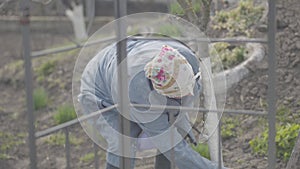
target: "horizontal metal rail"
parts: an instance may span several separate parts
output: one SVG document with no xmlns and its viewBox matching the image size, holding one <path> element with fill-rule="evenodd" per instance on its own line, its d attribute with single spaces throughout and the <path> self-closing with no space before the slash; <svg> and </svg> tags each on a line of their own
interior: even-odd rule
<svg viewBox="0 0 300 169">
<path fill-rule="evenodd" d="M 117 38 L 113 37 L 110 37 L 112 38 L 106 38 L 99 40 L 87 43 L 77 44 L 73 44 L 68 46 L 50 49 L 43 50 L 39 51 L 33 51 L 31 55 L 31 57 L 39 57 L 51 54 L 55 54 L 72 50 L 80 48 L 85 47 L 96 45 L 100 43 L 105 43 L 112 42 Z M 239 39 L 227 38 L 209 38 L 211 39 L 205 38 L 190 39 L 188 38 L 180 38 L 176 40 L 179 40 L 185 42 L 189 41 L 200 42 L 207 42 L 214 43 L 219 42 L 238 43 L 267 43 L 267 40 L 260 38 Z M 128 37 L 128 39 L 139 40 L 170 40 L 170 38 L 162 37 Z"/>
<path fill-rule="evenodd" d="M 195 42 L 206 42 L 213 43 L 220 42 L 237 43 L 267 43 L 267 40 L 262 38 L 242 38 L 238 39 L 230 38 L 187 38 L 165 37 L 141 37 L 137 36 L 135 37 L 128 37 L 128 39 L 139 40 L 169 40 L 173 38 L 174 39 L 184 42 L 192 41 Z"/>
<path fill-rule="evenodd" d="M 267 115 L 267 113 L 266 111 L 262 111 L 244 110 L 230 110 L 232 109 L 217 110 L 207 109 L 199 107 L 199 108 L 194 107 L 190 107 L 172 106 L 152 105 L 138 104 L 137 104 L 130 105 L 136 108 L 149 108 L 158 110 L 163 109 L 168 109 L 179 110 L 190 111 L 189 113 L 195 112 L 212 113 L 223 113 L 221 112 L 228 114 L 232 114 L 249 115 Z"/>
<path fill-rule="evenodd" d="M 50 134 L 58 131 L 64 128 L 69 127 L 76 124 L 80 122 L 82 122 L 99 115 L 104 112 L 117 108 L 117 105 L 113 105 L 113 106 L 108 107 L 92 113 L 88 115 L 85 115 L 80 117 L 64 123 L 47 129 L 43 131 L 37 132 L 36 131 L 35 137 L 38 138 L 46 136 Z"/>
<path fill-rule="evenodd" d="M 236 43 L 266 43 L 269 42 L 265 39 L 261 38 L 257 38 L 241 39 L 225 38 L 211 38 L 210 37 L 209 42 L 215 43 L 216 42 L 221 42 Z"/>
<path fill-rule="evenodd" d="M 87 43 L 78 44 L 74 44 L 62 47 L 55 48 L 49 49 L 38 51 L 33 51 L 31 55 L 31 57 L 39 57 L 51 54 L 55 54 L 65 52 L 76 49 L 81 48 L 85 46 L 90 46 L 95 45 L 101 43 L 106 43 L 111 42 L 116 39 L 114 38 L 105 38 L 103 39 Z"/>
<path fill-rule="evenodd" d="M 199 112 L 208 113 L 220 113 L 222 112 L 228 114 L 251 115 L 260 115 L 264 116 L 267 115 L 267 112 L 263 111 L 242 110 L 233 110 L 229 109 L 219 110 L 211 110 L 199 107 L 200 108 L 192 107 L 171 106 L 151 105 L 135 104 L 131 104 L 131 107 L 140 108 L 149 108 L 158 110 L 163 109 L 167 109 L 180 110 L 189 111 L 189 113 L 195 113 Z M 85 115 L 73 120 L 64 123 L 47 129 L 43 131 L 36 132 L 35 137 L 38 138 L 46 136 L 50 134 L 58 131 L 65 128 L 87 120 L 100 115 L 100 114 L 113 109 L 117 108 L 118 106 L 116 103 L 115 105 L 108 107 L 92 113 L 88 115 Z"/>
</svg>

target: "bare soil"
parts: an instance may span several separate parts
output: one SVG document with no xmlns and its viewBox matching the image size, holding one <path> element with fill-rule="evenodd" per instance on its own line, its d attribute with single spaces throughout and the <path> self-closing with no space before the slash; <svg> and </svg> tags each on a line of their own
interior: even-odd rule
<svg viewBox="0 0 300 169">
<path fill-rule="evenodd" d="M 16 61 L 22 59 L 21 50 L 22 41 L 20 32 L 11 33 L 1 32 L 0 51 L 1 60 L 0 65 L 0 133 L 4 133 L 14 136 L 9 139 L 0 136 L 0 146 L 11 143 L 9 148 L 1 148 L 0 154 L 7 154 L 6 158 L 0 158 L 0 169 L 21 169 L 29 168 L 29 153 L 27 143 L 27 122 L 24 81 L 24 76 L 22 64 L 16 64 Z M 278 105 L 284 105 L 289 108 L 295 113 L 299 113 L 300 103 L 300 36 L 300 6 L 297 0 L 279 0 L 277 5 L 278 13 L 278 30 L 276 38 L 277 50 L 276 48 L 278 82 L 276 87 L 278 98 Z M 55 125 L 53 118 L 57 105 L 67 102 L 72 104 L 71 86 L 72 73 L 78 51 L 75 51 L 58 60 L 55 71 L 43 82 L 37 82 L 37 75 L 35 72 L 34 81 L 34 87 L 43 86 L 48 92 L 50 99 L 48 107 L 35 112 L 37 132 Z M 238 116 L 240 123 L 239 129 L 242 131 L 235 137 L 223 140 L 223 145 L 224 165 L 236 169 L 262 169 L 267 168 L 267 158 L 253 155 L 248 142 L 260 133 L 262 129 L 258 127 L 259 122 L 258 117 L 252 116 Z M 229 91 L 226 103 L 226 108 L 231 109 L 240 109 L 259 110 L 264 108 L 262 103 L 266 101 L 268 75 L 266 58 L 262 63 L 253 69 L 249 76 Z M 48 136 L 37 140 L 37 155 L 39 168 L 48 169 L 65 168 L 66 164 L 65 159 L 64 145 L 53 145 L 47 141 L 52 136 Z M 87 136 L 82 129 L 80 125 L 76 125 L 70 128 L 71 137 L 76 137 L 81 142 L 71 145 L 71 168 L 78 168 L 82 169 L 93 168 L 93 161 L 85 162 L 81 160 L 84 155 L 93 152 L 93 143 Z M 46 33 L 32 33 L 32 38 L 31 45 L 33 50 L 45 49 L 60 44 L 66 40 L 61 35 L 50 34 Z M 51 57 L 58 57 L 56 54 L 38 59 L 33 62 L 33 67 L 38 67 L 38 65 L 45 62 Z M 138 162 L 141 168 L 151 168 L 152 160 L 148 159 Z M 103 168 L 105 160 L 104 151 L 100 150 L 100 168 Z M 278 159 L 277 169 L 285 168 L 285 163 Z M 65 132 L 61 130 L 61 135 Z"/>
</svg>

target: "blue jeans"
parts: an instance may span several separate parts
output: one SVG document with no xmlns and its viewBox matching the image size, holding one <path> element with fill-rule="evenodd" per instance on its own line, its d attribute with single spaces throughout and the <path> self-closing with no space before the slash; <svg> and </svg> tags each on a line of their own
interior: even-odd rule
<svg viewBox="0 0 300 169">
<path fill-rule="evenodd" d="M 162 154 L 158 154 L 156 157 L 155 164 L 155 169 L 171 169 L 171 164 L 169 160 Z M 112 165 L 108 163 L 106 165 L 106 169 L 119 169 L 119 168 Z"/>
<path fill-rule="evenodd" d="M 148 136 L 153 136 L 152 142 L 153 142 L 160 152 L 163 152 L 163 154 L 167 159 L 171 160 L 171 154 L 173 155 L 176 166 L 180 169 L 217 169 L 217 165 L 212 162 L 201 156 L 191 148 L 187 142 L 183 139 L 179 133 L 173 130 L 168 130 L 170 127 L 169 118 L 167 113 L 163 113 L 156 119 L 148 123 L 143 123 L 139 124 L 131 122 L 131 137 L 137 138 L 142 130 L 147 133 Z M 115 167 L 119 167 L 119 158 L 118 154 L 120 149 L 118 136 L 117 133 L 119 125 L 117 112 L 112 111 L 110 112 L 106 112 L 98 119 L 97 124 L 97 128 L 100 133 L 106 140 L 108 144 L 107 157 L 106 159 L 108 163 Z M 162 137 L 154 137 L 164 132 L 166 134 Z M 132 169 L 134 166 L 134 160 L 132 157 Z M 173 137 L 173 141 L 169 138 Z M 173 144 L 176 146 L 171 146 Z"/>
<path fill-rule="evenodd" d="M 120 149 L 115 145 L 118 144 L 118 136 L 113 136 L 112 133 L 116 133 L 116 131 L 118 131 L 119 124 L 118 119 L 118 113 L 112 112 L 106 112 L 102 114 L 103 119 L 101 117 L 99 121 L 98 119 L 98 124 L 105 123 L 105 122 L 101 120 L 105 120 L 108 125 L 109 123 L 110 127 L 101 125 L 101 128 L 99 128 L 99 130 L 102 136 L 106 139 L 108 143 L 107 160 L 106 169 L 118 169 L 120 156 L 117 155 L 112 152 L 113 151 L 117 149 L 115 148 Z M 164 155 L 160 154 L 156 155 L 156 160 L 155 169 L 170 169 L 170 162 Z M 130 126 L 131 132 L 130 136 L 134 138 L 138 137 L 142 131 L 142 130 L 137 123 L 131 122 L 130 121 Z M 132 164 L 131 168 L 134 168 L 134 160 L 132 157 Z M 113 129 L 115 131 L 106 132 Z M 99 125 L 97 126 L 100 127 Z"/>
</svg>

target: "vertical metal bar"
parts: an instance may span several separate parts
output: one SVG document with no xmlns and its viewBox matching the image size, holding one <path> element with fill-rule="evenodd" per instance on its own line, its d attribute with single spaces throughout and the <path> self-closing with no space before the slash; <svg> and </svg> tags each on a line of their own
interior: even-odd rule
<svg viewBox="0 0 300 169">
<path fill-rule="evenodd" d="M 167 8 L 169 13 L 171 13 L 171 0 L 167 0 Z"/>
<path fill-rule="evenodd" d="M 173 126 L 171 126 L 171 135 L 170 133 L 171 141 L 171 148 L 172 146 L 170 153 L 170 160 L 171 166 L 170 164 L 170 169 L 175 169 L 175 155 L 174 144 L 175 146 L 174 138 L 174 134 L 175 130 Z M 173 125 L 174 125 L 175 119 L 175 114 L 171 113 L 169 114 L 170 118 L 169 116 L 170 120 L 170 124 Z"/>
<path fill-rule="evenodd" d="M 25 75 L 26 95 L 27 110 L 28 124 L 28 136 L 29 146 L 30 168 L 32 169 L 37 169 L 36 152 L 35 128 L 34 124 L 35 122 L 35 118 L 33 112 L 33 98 L 32 93 L 33 89 L 32 80 L 33 80 L 32 75 L 31 51 L 30 40 L 30 10 L 29 5 L 30 7 L 30 1 L 28 0 L 23 0 L 21 3 L 21 7 L 22 13 L 21 11 L 20 21 L 22 33 L 23 54 L 25 71 Z"/>
<path fill-rule="evenodd" d="M 94 165 L 95 169 L 99 169 L 99 159 L 98 150 L 99 152 L 98 145 L 94 142 L 93 142 L 94 154 Z M 96 138 L 97 136 L 97 129 L 93 128 L 93 138 Z M 93 122 L 94 123 L 93 126 L 97 126 L 96 125 L 97 120 L 95 118 Z"/>
<path fill-rule="evenodd" d="M 275 45 L 276 23 L 276 0 L 268 0 L 269 5 L 268 22 L 268 67 L 268 91 L 267 97 L 268 101 L 268 119 L 269 129 L 268 150 L 268 168 L 270 169 L 274 169 L 276 165 L 276 147 L 275 140 L 276 130 L 275 126 L 276 120 L 276 104 L 277 100 L 276 89 L 275 90 L 277 80 L 275 79 L 277 78 L 276 73 L 276 67 L 277 61 L 276 63 Z"/>
<path fill-rule="evenodd" d="M 131 164 L 130 163 L 130 158 L 123 157 L 125 155 L 129 155 L 131 146 L 130 145 L 130 141 L 123 136 L 125 135 L 130 136 L 130 130 L 129 111 L 128 82 L 127 63 L 126 59 L 127 55 L 127 42 L 126 38 L 127 28 L 125 21 L 118 18 L 125 16 L 127 12 L 127 0 L 115 0 L 115 16 L 116 20 L 117 40 L 118 41 L 117 45 L 117 49 L 118 77 L 119 87 L 118 85 L 119 99 L 119 109 L 120 113 L 119 118 L 119 127 L 122 134 L 120 137 L 120 148 L 121 152 L 120 161 L 120 169 L 130 169 Z"/>
<path fill-rule="evenodd" d="M 93 145 L 94 149 L 94 163 L 95 169 L 99 169 L 99 159 L 98 150 L 98 146 L 95 142 Z"/>
<path fill-rule="evenodd" d="M 218 125 L 218 130 L 217 128 L 218 132 L 217 130 L 218 134 L 218 169 L 221 169 L 222 167 L 222 155 L 221 151 L 222 153 L 221 138 L 221 118 L 220 120 L 221 116 L 219 114 L 219 120 L 220 118 Z"/>
<path fill-rule="evenodd" d="M 68 127 L 64 129 L 65 133 L 65 148 L 66 162 L 66 169 L 70 169 L 70 147 L 69 138 L 69 134 Z"/>
</svg>

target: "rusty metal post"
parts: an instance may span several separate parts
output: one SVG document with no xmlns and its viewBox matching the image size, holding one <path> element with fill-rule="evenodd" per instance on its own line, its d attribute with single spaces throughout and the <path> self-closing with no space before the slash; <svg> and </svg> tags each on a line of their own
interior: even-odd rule
<svg viewBox="0 0 300 169">
<path fill-rule="evenodd" d="M 35 118 L 33 113 L 34 109 L 33 96 L 33 87 L 32 80 L 33 82 L 32 73 L 31 53 L 30 38 L 30 1 L 28 0 L 23 0 L 21 3 L 21 11 L 20 21 L 22 34 L 23 54 L 24 64 L 25 70 L 25 74 L 26 98 L 27 109 L 28 127 L 28 140 L 30 164 L 30 168 L 33 169 L 37 169 L 37 163 L 35 135 L 35 128 L 34 124 L 35 122 Z"/>
</svg>

